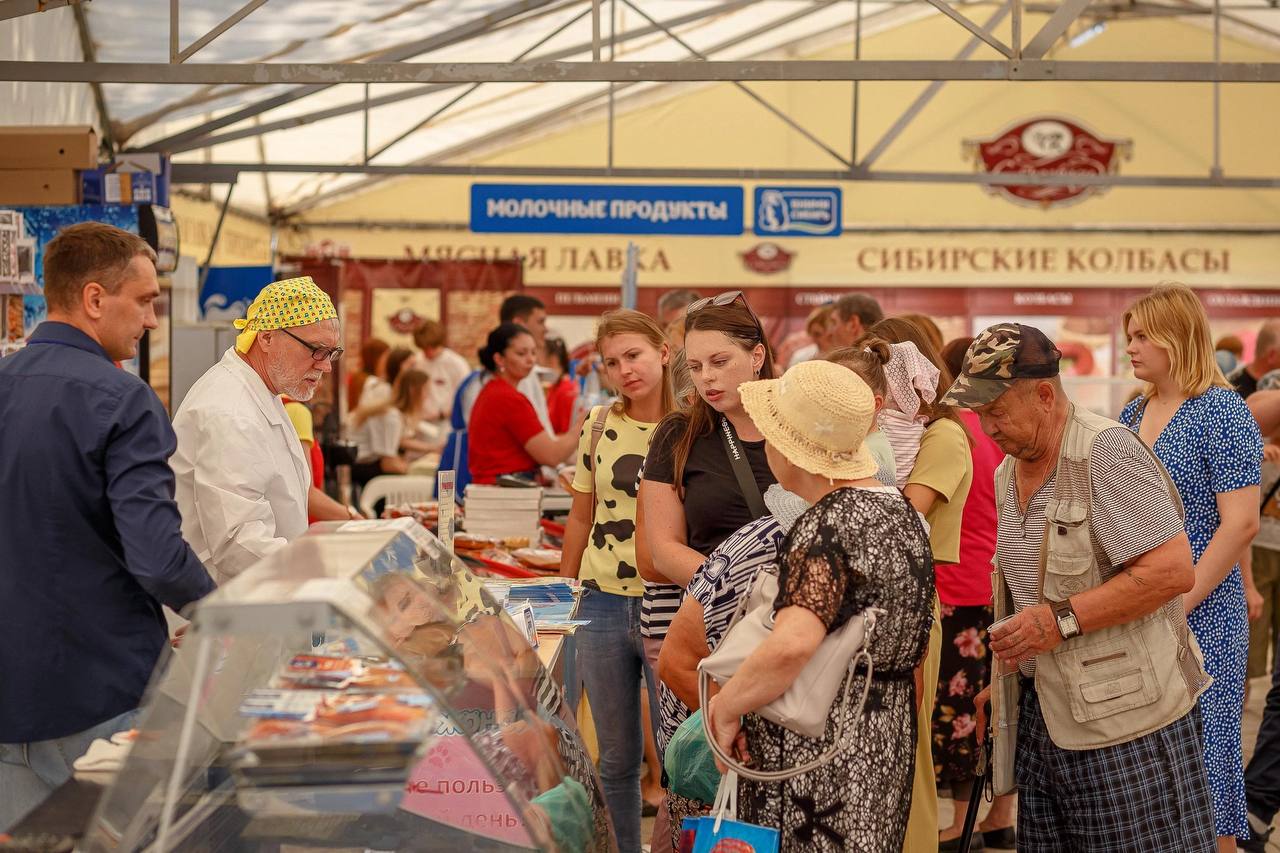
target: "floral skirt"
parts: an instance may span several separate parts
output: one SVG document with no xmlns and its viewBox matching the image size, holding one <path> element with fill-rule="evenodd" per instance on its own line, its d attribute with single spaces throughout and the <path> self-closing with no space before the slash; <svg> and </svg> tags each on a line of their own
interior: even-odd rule
<svg viewBox="0 0 1280 853">
<path fill-rule="evenodd" d="M 975 776 L 976 738 L 975 696 L 988 684 L 990 670 L 990 654 L 987 644 L 987 627 L 993 620 L 993 609 L 989 606 L 955 606 L 943 604 L 941 608 L 943 637 L 938 690 L 932 720 L 933 759 L 936 778 L 940 786 L 971 781 Z"/>
<path fill-rule="evenodd" d="M 695 818 L 710 815 L 712 804 L 698 800 L 681 796 L 672 791 L 667 791 L 663 805 L 668 811 L 671 834 L 672 850 L 681 850 L 681 835 L 684 818 Z"/>
</svg>

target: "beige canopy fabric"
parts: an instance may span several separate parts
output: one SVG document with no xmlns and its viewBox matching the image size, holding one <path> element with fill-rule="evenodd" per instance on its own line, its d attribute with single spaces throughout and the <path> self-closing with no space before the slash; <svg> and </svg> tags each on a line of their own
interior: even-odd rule
<svg viewBox="0 0 1280 853">
<path fill-rule="evenodd" d="M 297 98 L 300 88 L 289 86 L 101 84 L 108 120 L 100 120 L 87 84 L 0 83 L 0 115 L 22 124 L 99 120 L 119 145 L 144 147 L 169 139 L 177 162 L 362 163 L 367 152 L 372 164 L 472 163 L 523 146 L 530 140 L 568 126 L 591 124 L 598 136 L 607 83 L 496 83 L 422 91 L 422 85 L 370 85 L 366 125 L 364 85 L 336 84 Z M 592 35 L 591 5 L 583 0 L 269 0 L 186 62 L 345 62 L 395 58 L 423 62 L 510 62 L 519 58 L 590 59 Z M 852 58 L 857 4 L 848 0 L 646 0 L 602 4 L 603 58 L 642 60 Z M 750 141 L 740 127 L 769 129 L 769 138 L 786 140 L 745 167 L 779 168 L 801 161 L 840 167 L 829 152 L 849 156 L 851 84 L 755 84 L 752 88 L 817 140 L 787 126 L 730 84 L 639 84 L 617 86 L 618 165 L 669 164 L 706 141 L 670 126 L 667 152 L 627 150 L 627 115 L 708 88 L 723 93 L 726 134 L 715 140 L 731 160 L 745 161 L 730 150 Z M 1210 59 L 1213 45 L 1203 0 L 1092 7 L 1050 47 L 1049 58 Z M 951 59 L 964 49 L 970 35 L 924 1 L 866 0 L 860 4 L 864 58 Z M 82 5 L 85 30 L 100 62 L 167 62 L 169 22 L 166 4 L 152 0 L 93 0 Z M 233 204 L 244 211 L 296 213 L 324 208 L 342 191 L 383 181 L 354 175 L 274 174 L 242 177 Z M 63 7 L 0 22 L 0 59 L 74 60 L 81 56 L 75 9 Z M 1280 13 L 1263 0 L 1236 0 L 1225 4 L 1224 59 L 1260 53 L 1273 61 L 1280 50 Z M 243 6 L 243 0 L 190 0 L 180 5 L 179 45 L 189 46 Z M 883 115 L 873 110 L 864 133 L 864 152 L 921 90 L 924 84 L 862 84 L 864 104 L 887 92 L 894 103 Z M 1023 41 L 1030 40 L 1057 4 L 1026 4 Z M 605 139 L 554 159 L 605 165 Z M 1000 4 L 975 2 L 954 6 L 980 26 L 999 12 Z M 879 36 L 929 25 L 903 47 L 877 49 Z M 1207 111 L 1189 114 L 1187 139 L 1203 150 Z M 240 114 L 271 98 L 280 105 L 215 129 L 208 122 Z M 1229 105 L 1223 116 L 1226 137 L 1246 135 L 1248 117 L 1232 126 Z M 1131 84 L 1069 84 L 1082 91 L 1124 92 Z M 992 47 L 980 43 L 968 54 L 977 59 L 1001 59 Z M 1200 100 L 1206 85 L 1163 86 Z M 1058 89 L 1068 84 L 1018 84 L 999 91 Z M 811 130 L 832 115 L 843 115 L 840 128 Z M 1011 43 L 1007 15 L 994 34 Z M 920 114 L 925 123 L 940 117 L 935 103 Z M 1159 28 L 1176 27 L 1172 51 Z M 202 126 L 208 131 L 193 141 L 180 136 Z M 414 217 L 417 211 L 393 211 L 386 218 Z M 947 84 L 947 88 L 973 92 L 975 84 Z M 655 26 L 670 23 L 674 38 Z M 1141 84 L 1150 93 L 1163 84 Z M 1256 97 L 1272 89 L 1260 83 Z"/>
</svg>

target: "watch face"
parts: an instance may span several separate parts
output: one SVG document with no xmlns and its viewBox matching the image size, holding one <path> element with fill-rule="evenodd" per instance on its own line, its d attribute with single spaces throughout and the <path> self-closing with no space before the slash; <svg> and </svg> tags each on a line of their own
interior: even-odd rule
<svg viewBox="0 0 1280 853">
<path fill-rule="evenodd" d="M 1080 633 L 1077 620 L 1074 614 L 1066 614 L 1059 619 L 1059 623 L 1060 631 L 1064 637 L 1072 637 Z"/>
</svg>

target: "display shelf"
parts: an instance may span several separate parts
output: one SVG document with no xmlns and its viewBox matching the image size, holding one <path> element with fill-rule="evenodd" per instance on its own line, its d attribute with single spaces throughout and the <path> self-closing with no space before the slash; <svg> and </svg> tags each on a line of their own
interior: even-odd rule
<svg viewBox="0 0 1280 853">
<path fill-rule="evenodd" d="M 99 798 L 80 849 L 93 851 L 334 849 L 462 850 L 612 850 L 612 834 L 595 770 L 576 731 L 573 712 L 549 670 L 565 671 L 565 637 L 549 637 L 535 652 L 511 617 L 486 593 L 480 579 L 412 519 L 319 525 L 202 601 L 180 649 L 157 672 L 140 714 L 140 732 L 115 779 Z"/>
</svg>

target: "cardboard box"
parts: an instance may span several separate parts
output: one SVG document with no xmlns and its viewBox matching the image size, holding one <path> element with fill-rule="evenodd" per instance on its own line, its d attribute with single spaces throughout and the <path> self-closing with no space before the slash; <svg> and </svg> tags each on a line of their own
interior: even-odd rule
<svg viewBox="0 0 1280 853">
<path fill-rule="evenodd" d="M 64 126 L 18 126 L 0 127 L 0 169 L 92 169 L 98 165 L 98 138 L 92 127 L 87 125 L 68 125 Z"/>
<path fill-rule="evenodd" d="M 155 204 L 156 186 L 156 176 L 147 172 L 112 171 L 109 167 L 81 171 L 81 203 L 86 204 Z"/>
<path fill-rule="evenodd" d="M 170 164 L 167 156 L 148 153 L 126 153 L 119 156 L 114 163 L 81 172 L 82 188 L 82 204 L 156 204 L 162 206 L 168 206 Z"/>
<path fill-rule="evenodd" d="M 79 203 L 80 181 L 75 171 L 68 169 L 46 169 L 42 170 L 0 170 L 0 205 L 70 205 Z"/>
<path fill-rule="evenodd" d="M 154 177 L 154 197 L 151 203 L 165 207 L 169 207 L 169 188 L 171 172 L 171 164 L 169 156 L 156 153 L 142 152 L 120 152 L 113 165 L 116 171 L 135 172 L 150 172 Z"/>
</svg>

